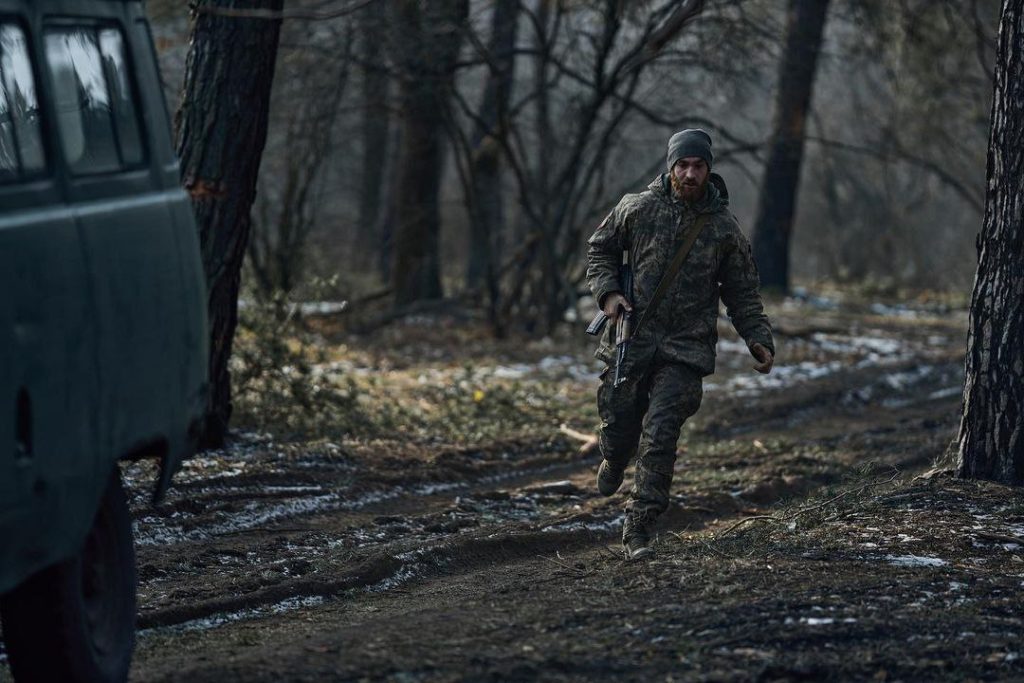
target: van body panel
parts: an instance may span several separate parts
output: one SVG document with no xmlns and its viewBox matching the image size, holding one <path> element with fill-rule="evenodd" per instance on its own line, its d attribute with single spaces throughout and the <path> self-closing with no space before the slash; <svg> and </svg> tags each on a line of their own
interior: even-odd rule
<svg viewBox="0 0 1024 683">
<path fill-rule="evenodd" d="M 16 22 L 25 32 L 34 70 L 47 162 L 45 174 L 0 186 L 0 287 L 10 295 L 0 298 L 0 539 L 0 594 L 42 568 L 71 556 L 79 550 L 115 464 L 123 457 L 140 455 L 139 447 L 159 443 L 165 472 L 174 472 L 192 451 L 194 431 L 205 413 L 208 353 L 205 284 L 196 229 L 188 196 L 179 186 L 168 117 L 141 2 L 134 0 L 0 0 L 0 22 Z M 48 28 L 83 25 L 120 28 L 133 84 L 144 161 L 105 173 L 71 172 L 55 107 L 58 84 L 48 68 L 44 35 Z"/>
<path fill-rule="evenodd" d="M 65 207 L 23 211 L 18 218 L 6 214 L 0 224 L 0 281 L 10 295 L 0 314 L 5 331 L 2 394 L 7 411 L 3 433 L 8 447 L 0 460 L 0 539 L 0 591 L 8 587 L 18 579 L 75 551 L 92 520 L 78 511 L 95 509 L 103 486 L 96 476 L 99 447 L 97 398 L 96 329 L 86 261 L 73 213 Z"/>
</svg>

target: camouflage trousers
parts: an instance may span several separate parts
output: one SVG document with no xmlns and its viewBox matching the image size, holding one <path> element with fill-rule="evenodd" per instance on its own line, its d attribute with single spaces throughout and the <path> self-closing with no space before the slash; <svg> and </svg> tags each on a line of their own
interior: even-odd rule
<svg viewBox="0 0 1024 683">
<path fill-rule="evenodd" d="M 602 456 L 614 466 L 625 469 L 635 453 L 637 457 L 634 481 L 627 507 L 627 517 L 650 522 L 667 509 L 676 456 L 676 445 L 684 421 L 698 411 L 702 398 L 702 375 L 687 364 L 660 362 L 655 356 L 644 372 L 633 371 L 619 387 L 613 388 L 614 368 L 608 368 L 602 375 L 598 395 L 598 410 L 603 423 L 598 436 Z"/>
</svg>

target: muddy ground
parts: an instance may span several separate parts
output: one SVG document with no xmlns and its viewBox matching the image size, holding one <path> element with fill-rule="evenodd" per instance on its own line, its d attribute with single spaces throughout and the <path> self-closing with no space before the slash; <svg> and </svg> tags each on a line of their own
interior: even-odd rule
<svg viewBox="0 0 1024 683">
<path fill-rule="evenodd" d="M 467 332 L 454 347 L 442 320 L 409 320 L 357 339 L 324 326 L 322 371 L 358 378 L 363 406 L 390 405 L 385 427 L 358 437 L 237 433 L 230 448 L 190 460 L 160 509 L 145 504 L 146 466 L 125 470 L 135 497 L 141 627 L 133 681 L 496 680 L 982 680 L 1024 678 L 1021 589 L 1024 585 L 1024 502 L 1018 491 L 956 480 L 941 471 L 922 478 L 956 435 L 967 314 L 935 305 L 899 307 L 812 300 L 775 302 L 771 312 L 779 330 L 777 370 L 766 379 L 754 375 L 747 352 L 723 323 L 718 373 L 707 380 L 702 411 L 683 428 L 671 509 L 661 521 L 655 560 L 627 564 L 617 545 L 623 495 L 601 499 L 593 488 L 596 455 L 579 455 L 579 442 L 558 428 L 589 432 L 595 427 L 592 403 L 598 369 L 584 340 L 489 342 Z"/>
</svg>

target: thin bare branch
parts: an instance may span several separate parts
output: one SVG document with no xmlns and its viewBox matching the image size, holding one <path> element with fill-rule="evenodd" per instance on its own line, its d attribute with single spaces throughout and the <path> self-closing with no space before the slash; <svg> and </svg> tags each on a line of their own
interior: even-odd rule
<svg viewBox="0 0 1024 683">
<path fill-rule="evenodd" d="M 883 161 L 897 161 L 907 163 L 927 170 L 953 190 L 979 212 L 984 212 L 984 200 L 980 193 L 970 188 L 950 172 L 937 163 L 917 156 L 900 149 L 887 146 L 868 147 L 815 136 L 807 136 L 808 141 L 841 150 L 873 157 Z"/>
<path fill-rule="evenodd" d="M 217 7 L 192 5 L 192 9 L 195 13 L 222 17 L 270 20 L 283 20 L 290 19 L 310 21 L 323 21 L 335 19 L 350 15 L 377 2 L 379 0 L 361 0 L 350 5 L 333 10 L 321 11 L 299 10 L 301 9 L 276 11 L 270 10 Z"/>
</svg>

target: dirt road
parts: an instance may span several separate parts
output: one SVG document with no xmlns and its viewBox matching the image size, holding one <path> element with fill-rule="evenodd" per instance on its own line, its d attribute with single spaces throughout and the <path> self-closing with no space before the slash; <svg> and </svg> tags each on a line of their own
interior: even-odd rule
<svg viewBox="0 0 1024 683">
<path fill-rule="evenodd" d="M 534 434 L 464 445 L 390 439 L 279 444 L 267 437 L 242 434 L 227 452 L 207 454 L 188 463 L 167 503 L 157 511 L 146 507 L 139 490 L 136 527 L 140 580 L 141 630 L 133 677 L 137 681 L 311 680 L 814 679 L 839 675 L 880 680 L 1002 675 L 1021 671 L 1008 633 L 1020 631 L 1020 555 L 997 544 L 972 552 L 993 557 L 975 565 L 936 559 L 943 533 L 916 539 L 905 517 L 920 527 L 930 508 L 969 515 L 943 524 L 945 529 L 979 527 L 1010 535 L 1017 510 L 996 493 L 977 496 L 970 513 L 954 502 L 971 495 L 951 484 L 908 484 L 910 474 L 926 469 L 955 433 L 962 374 L 963 315 L 893 311 L 844 313 L 795 305 L 776 313 L 782 351 L 775 374 L 761 379 L 749 372 L 750 359 L 735 339 L 720 342 L 720 372 L 708 380 L 702 412 L 684 430 L 671 510 L 660 527 L 657 558 L 641 565 L 623 562 L 617 548 L 623 497 L 599 498 L 591 482 L 597 461 L 577 455 L 577 444 L 558 433 L 558 400 Z M 589 401 L 597 369 L 583 350 L 523 349 L 521 356 L 476 362 L 477 381 L 556 382 L 570 399 Z M 757 520 L 717 537 L 745 516 L 793 514 L 789 521 Z M 452 365 L 436 359 L 401 371 L 412 377 Z M 884 501 L 902 495 L 920 501 L 917 510 Z M 148 474 L 137 467 L 128 472 L 134 482 Z M 924 637 L 912 657 L 906 643 Z"/>
</svg>

